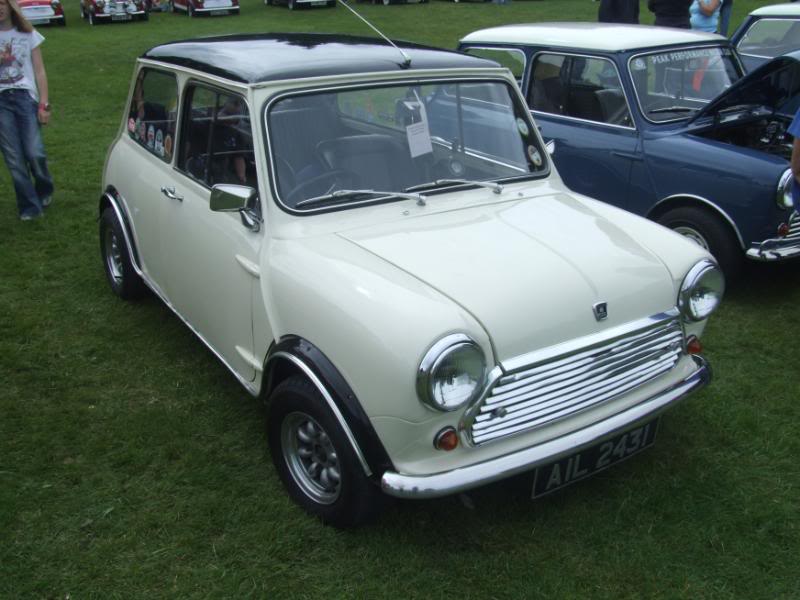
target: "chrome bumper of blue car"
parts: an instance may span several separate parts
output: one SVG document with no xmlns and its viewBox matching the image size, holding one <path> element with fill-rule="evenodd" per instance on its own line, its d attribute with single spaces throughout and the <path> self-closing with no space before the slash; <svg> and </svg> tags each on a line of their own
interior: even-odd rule
<svg viewBox="0 0 800 600">
<path fill-rule="evenodd" d="M 711 370 L 706 360 L 696 354 L 693 358 L 697 367 L 689 376 L 666 390 L 618 414 L 566 435 L 538 445 L 480 463 L 433 475 L 407 475 L 395 472 L 385 472 L 381 480 L 381 487 L 386 494 L 400 498 L 415 499 L 435 498 L 461 492 L 522 473 L 580 451 L 651 419 L 691 393 L 705 386 L 711 379 Z"/>
<path fill-rule="evenodd" d="M 754 260 L 765 261 L 775 261 L 784 260 L 800 256 L 800 213 L 794 211 L 789 220 L 789 230 L 786 236 L 753 243 L 746 253 L 747 257 Z"/>
</svg>

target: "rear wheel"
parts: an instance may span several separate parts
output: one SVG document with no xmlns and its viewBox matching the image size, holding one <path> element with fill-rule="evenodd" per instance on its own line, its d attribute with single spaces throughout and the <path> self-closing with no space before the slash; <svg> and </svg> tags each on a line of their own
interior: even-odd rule
<svg viewBox="0 0 800 600">
<path fill-rule="evenodd" d="M 683 235 L 711 253 L 715 257 L 726 277 L 730 281 L 735 280 L 741 270 L 743 261 L 743 252 L 733 232 L 730 228 L 721 218 L 702 208 L 690 206 L 671 209 L 657 219 L 659 223 Z"/>
<path fill-rule="evenodd" d="M 106 276 L 113 292 L 122 299 L 129 300 L 141 297 L 146 288 L 142 280 L 135 271 L 123 232 L 122 226 L 113 207 L 107 207 L 102 213 L 99 223 L 100 250 Z"/>
<path fill-rule="evenodd" d="M 287 379 L 276 387 L 269 399 L 268 438 L 273 463 L 283 483 L 293 500 L 311 514 L 336 527 L 353 527 L 368 521 L 378 513 L 385 498 L 377 486 L 367 478 L 344 432 L 317 389 L 303 377 L 295 376 Z"/>
</svg>

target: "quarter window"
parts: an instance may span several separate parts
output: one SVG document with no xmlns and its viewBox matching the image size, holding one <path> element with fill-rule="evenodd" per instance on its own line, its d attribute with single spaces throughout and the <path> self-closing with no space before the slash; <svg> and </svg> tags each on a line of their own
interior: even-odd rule
<svg viewBox="0 0 800 600">
<path fill-rule="evenodd" d="M 129 136 L 153 154 L 168 163 L 172 160 L 177 108 L 177 83 L 174 75 L 151 69 L 143 69 L 138 76 L 131 101 L 127 126 Z"/>
<path fill-rule="evenodd" d="M 613 63 L 606 59 L 589 57 L 540 54 L 535 58 L 532 74 L 532 81 L 528 101 L 533 110 L 603 123 L 630 126 L 631 120 L 625 96 L 618 73 Z"/>
<path fill-rule="evenodd" d="M 191 86 L 187 93 L 184 131 L 182 138 L 178 166 L 191 177 L 209 187 L 219 183 L 231 183 L 256 187 L 256 175 L 250 119 L 246 103 L 242 97 L 199 86 Z"/>
</svg>

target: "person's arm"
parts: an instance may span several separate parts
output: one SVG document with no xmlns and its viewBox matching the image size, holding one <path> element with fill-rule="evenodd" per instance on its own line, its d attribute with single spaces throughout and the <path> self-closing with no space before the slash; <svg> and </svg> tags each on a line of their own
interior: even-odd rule
<svg viewBox="0 0 800 600">
<path fill-rule="evenodd" d="M 790 161 L 790 165 L 793 174 L 799 185 L 800 183 L 800 137 L 796 137 L 793 143 L 793 147 Z"/>
<path fill-rule="evenodd" d="M 719 8 L 723 0 L 699 0 L 698 4 L 701 12 L 706 16 L 712 16 Z"/>
<path fill-rule="evenodd" d="M 31 56 L 36 83 L 38 89 L 39 97 L 38 119 L 41 124 L 47 124 L 50 118 L 49 95 L 47 77 L 41 52 L 39 47 L 32 49 Z"/>
</svg>

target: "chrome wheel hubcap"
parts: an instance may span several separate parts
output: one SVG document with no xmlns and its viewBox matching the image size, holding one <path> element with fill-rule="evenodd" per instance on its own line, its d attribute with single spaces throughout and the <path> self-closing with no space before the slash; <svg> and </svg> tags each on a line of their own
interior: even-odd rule
<svg viewBox="0 0 800 600">
<path fill-rule="evenodd" d="M 311 499 L 322 504 L 331 504 L 337 500 L 341 491 L 341 474 L 337 453 L 327 433 L 314 419 L 305 413 L 295 412 L 286 416 L 281 427 L 281 446 L 285 461 L 296 483 Z"/>
<path fill-rule="evenodd" d="M 696 229 L 686 226 L 674 227 L 674 231 L 686 237 L 698 245 L 706 250 L 709 250 L 709 246 L 707 241 Z"/>
<path fill-rule="evenodd" d="M 109 273 L 115 282 L 119 283 L 122 279 L 122 256 L 119 242 L 113 230 L 109 227 L 105 232 L 104 239 L 104 245 L 107 269 Z"/>
</svg>

